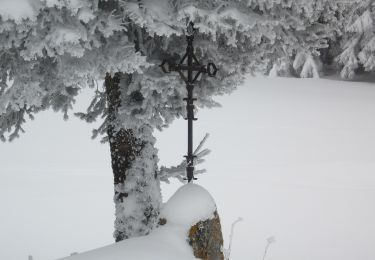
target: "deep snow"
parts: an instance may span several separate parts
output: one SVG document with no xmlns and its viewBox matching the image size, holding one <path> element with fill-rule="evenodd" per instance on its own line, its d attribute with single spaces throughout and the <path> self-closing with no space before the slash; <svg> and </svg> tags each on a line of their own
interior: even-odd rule
<svg viewBox="0 0 375 260">
<path fill-rule="evenodd" d="M 207 190 L 196 184 L 190 183 L 179 188 L 163 207 L 161 213 L 161 217 L 165 218 L 168 222 L 163 226 L 159 227 L 147 236 L 130 239 L 101 248 L 80 254 L 77 254 L 70 257 L 63 258 L 60 260 L 122 260 L 125 258 L 128 260 L 165 260 L 169 259 L 190 260 L 196 259 L 193 255 L 192 249 L 187 242 L 187 236 L 190 226 L 200 221 L 212 218 L 216 209 L 215 202 Z"/>
<path fill-rule="evenodd" d="M 277 259 L 300 260 L 373 260 L 375 256 L 375 141 L 375 88 L 373 83 L 336 81 L 330 80 L 249 78 L 246 83 L 231 95 L 218 98 L 224 108 L 200 111 L 195 126 L 195 145 L 209 131 L 210 137 L 206 146 L 214 151 L 208 157 L 204 167 L 209 171 L 196 182 L 209 190 L 217 204 L 226 239 L 232 222 L 240 215 L 245 220 L 237 225 L 233 242 L 231 258 L 235 260 L 262 258 L 267 237 L 275 236 L 277 241 L 269 249 L 267 260 Z M 35 260 L 48 260 L 104 246 L 113 242 L 111 235 L 113 228 L 112 182 L 108 146 L 89 139 L 91 126 L 77 120 L 63 121 L 61 115 L 50 112 L 42 114 L 26 126 L 27 133 L 13 143 L 0 144 L 0 243 L 0 259 L 14 260 L 27 259 L 27 255 L 32 254 Z M 158 134 L 158 145 L 162 164 L 179 164 L 186 151 L 186 122 L 180 118 L 168 129 Z M 181 184 L 163 185 L 164 199 L 168 199 Z"/>
</svg>

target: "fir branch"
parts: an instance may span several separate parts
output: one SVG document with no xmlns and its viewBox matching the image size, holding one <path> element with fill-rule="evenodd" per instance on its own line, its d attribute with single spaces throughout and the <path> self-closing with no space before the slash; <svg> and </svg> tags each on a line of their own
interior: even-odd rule
<svg viewBox="0 0 375 260">
<path fill-rule="evenodd" d="M 161 166 L 157 174 L 158 177 L 160 181 L 162 181 L 166 183 L 170 183 L 169 179 L 171 178 L 175 178 L 179 180 L 181 182 L 185 182 L 186 172 L 186 162 L 184 159 L 179 165 L 170 167 Z M 194 166 L 196 166 L 203 163 L 206 160 L 204 159 L 211 151 L 208 149 L 203 149 L 203 147 L 207 140 L 209 136 L 208 132 L 197 147 L 194 152 L 194 156 L 195 154 L 196 158 L 194 161 Z M 206 172 L 204 168 L 199 170 L 195 170 L 194 173 L 196 175 L 202 174 Z"/>
</svg>

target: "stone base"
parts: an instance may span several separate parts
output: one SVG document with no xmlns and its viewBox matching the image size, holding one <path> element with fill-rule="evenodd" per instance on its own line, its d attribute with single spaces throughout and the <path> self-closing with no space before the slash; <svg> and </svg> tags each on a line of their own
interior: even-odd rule
<svg viewBox="0 0 375 260">
<path fill-rule="evenodd" d="M 194 256 L 200 259 L 207 260 L 224 260 L 224 256 L 222 251 L 223 245 L 223 240 L 221 228 L 220 219 L 216 210 L 212 219 L 208 219 L 203 221 L 200 221 L 196 224 L 190 228 L 188 236 L 189 238 L 189 244 L 193 247 Z"/>
</svg>

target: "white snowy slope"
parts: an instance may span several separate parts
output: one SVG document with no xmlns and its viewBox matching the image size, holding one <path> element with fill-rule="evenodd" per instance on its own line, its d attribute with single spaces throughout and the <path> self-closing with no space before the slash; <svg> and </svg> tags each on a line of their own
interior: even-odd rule
<svg viewBox="0 0 375 260">
<path fill-rule="evenodd" d="M 280 259 L 297 260 L 338 260 L 375 259 L 375 141 L 375 84 L 317 79 L 267 78 L 248 78 L 245 84 L 231 95 L 220 98 L 222 109 L 201 110 L 195 123 L 195 145 L 208 131 L 211 135 L 206 145 L 213 151 L 205 165 L 208 173 L 198 178 L 198 182 L 209 189 L 217 204 L 227 240 L 231 222 L 241 216 L 245 221 L 238 223 L 233 243 L 231 260 L 262 259 L 267 237 L 275 236 L 277 242 L 271 245 L 266 260 Z M 176 122 L 171 128 L 158 136 L 162 163 L 176 163 L 181 159 L 176 151 L 186 146 L 186 122 L 182 120 Z M 168 186 L 164 190 L 167 196 L 170 192 Z"/>
<path fill-rule="evenodd" d="M 194 123 L 196 145 L 207 131 L 211 134 L 206 146 L 213 150 L 204 165 L 208 173 L 199 177 L 196 182 L 209 190 L 217 204 L 227 244 L 231 223 L 240 216 L 245 219 L 236 226 L 232 248 L 231 260 L 262 259 L 267 237 L 275 236 L 277 242 L 271 245 L 266 260 L 375 260 L 375 83 L 337 81 L 324 79 L 248 78 L 245 84 L 231 95 L 218 98 L 223 107 L 199 112 Z M 49 260 L 68 255 L 73 252 L 83 252 L 113 243 L 113 184 L 108 147 L 90 139 L 91 127 L 75 119 L 64 122 L 60 114 L 46 111 L 25 126 L 26 134 L 12 143 L 0 143 L 0 259 L 13 260 L 26 260 L 28 255 L 33 255 L 34 260 Z M 179 119 L 169 129 L 157 134 L 161 164 L 172 165 L 180 163 L 186 152 L 186 121 Z M 176 182 L 163 186 L 164 200 L 168 199 L 182 184 Z"/>
<path fill-rule="evenodd" d="M 200 220 L 205 220 L 211 218 L 216 208 L 214 200 L 208 192 L 203 187 L 191 183 L 183 186 L 177 190 L 164 206 L 160 216 L 168 220 L 164 226 L 159 227 L 147 236 L 130 239 L 101 248 L 84 253 L 74 255 L 69 257 L 63 258 L 60 260 L 121 260 L 125 259 L 130 260 L 174 260 L 178 259 L 185 260 L 190 260 L 197 259 L 193 256 L 193 252 L 187 241 L 187 237 L 190 226 L 196 223 Z"/>
</svg>

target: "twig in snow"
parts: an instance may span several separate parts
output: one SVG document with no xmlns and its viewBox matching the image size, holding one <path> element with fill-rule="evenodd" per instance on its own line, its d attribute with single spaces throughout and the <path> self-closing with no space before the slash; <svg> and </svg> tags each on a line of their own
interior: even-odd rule
<svg viewBox="0 0 375 260">
<path fill-rule="evenodd" d="M 266 245 L 263 257 L 263 260 L 265 260 L 268 252 L 268 250 L 271 244 L 276 242 L 276 240 L 274 236 L 270 236 L 272 237 L 267 238 L 267 245 Z"/>
<path fill-rule="evenodd" d="M 241 222 L 243 220 L 240 216 L 237 220 L 232 223 L 231 227 L 231 231 L 229 237 L 229 244 L 228 248 L 223 250 L 224 258 L 225 260 L 229 260 L 230 258 L 231 249 L 232 245 L 232 242 L 234 234 L 234 229 L 237 223 Z"/>
</svg>

